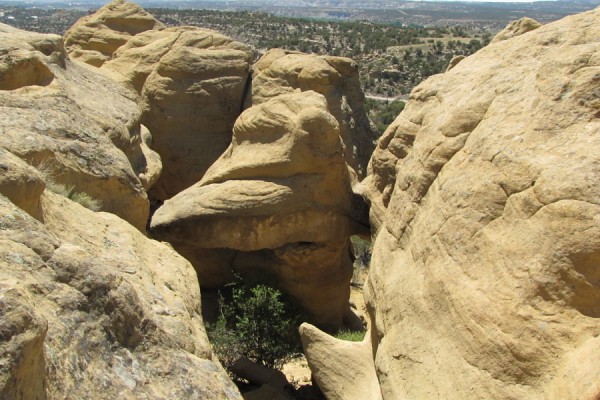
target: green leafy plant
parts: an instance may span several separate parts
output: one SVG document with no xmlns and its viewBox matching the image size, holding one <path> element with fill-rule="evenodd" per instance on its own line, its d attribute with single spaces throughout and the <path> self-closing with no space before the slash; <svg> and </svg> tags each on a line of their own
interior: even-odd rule
<svg viewBox="0 0 600 400">
<path fill-rule="evenodd" d="M 280 290 L 264 284 L 251 285 L 238 283 L 232 287 L 230 298 L 221 297 L 221 313 L 216 323 L 208 328 L 208 333 L 215 352 L 226 368 L 232 365 L 239 357 L 244 356 L 267 367 L 279 367 L 299 350 L 299 342 L 297 330 L 300 320 L 298 309 L 293 304 Z"/>
<path fill-rule="evenodd" d="M 333 336 L 335 337 L 342 340 L 355 342 L 359 342 L 363 340 L 365 335 L 365 331 L 344 330 L 340 330 Z"/>
</svg>

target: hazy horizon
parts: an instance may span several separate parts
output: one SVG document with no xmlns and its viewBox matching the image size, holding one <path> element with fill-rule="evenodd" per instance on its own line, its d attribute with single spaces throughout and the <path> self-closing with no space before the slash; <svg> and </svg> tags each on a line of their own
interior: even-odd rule
<svg viewBox="0 0 600 400">
<path fill-rule="evenodd" d="M 452 2 L 475 3 L 530 3 L 537 2 L 560 1 L 558 0 L 406 0 L 404 1 L 421 2 Z M 10 3 L 13 2 L 34 3 L 41 2 L 39 3 L 60 2 L 68 2 L 68 0 L 8 0 L 6 1 L 0 0 L 0 3 L 6 2 Z M 137 1 L 142 3 L 150 1 L 155 2 L 160 2 L 161 0 L 129 0 L 132 1 Z M 176 1 L 186 2 L 190 0 L 162 0 L 162 1 L 167 2 L 171 2 Z M 73 0 L 73 3 L 84 2 L 88 2 L 91 0 Z M 104 3 L 108 3 L 113 0 L 101 0 L 97 2 Z M 215 0 L 218 1 L 222 1 L 224 2 L 229 0 Z"/>
</svg>

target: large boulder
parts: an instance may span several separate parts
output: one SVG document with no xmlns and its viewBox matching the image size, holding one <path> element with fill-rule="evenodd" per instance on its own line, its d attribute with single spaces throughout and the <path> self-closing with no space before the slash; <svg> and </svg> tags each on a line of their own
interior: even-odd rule
<svg viewBox="0 0 600 400">
<path fill-rule="evenodd" d="M 281 95 L 246 110 L 235 123 L 232 145 L 211 167 L 200 182 L 167 201 L 152 217 L 151 235 L 169 242 L 196 265 L 201 284 L 206 288 L 221 286 L 231 280 L 232 270 L 252 276 L 260 272 L 277 276 L 281 286 L 297 298 L 318 323 L 339 326 L 348 304 L 351 264 L 347 247 L 350 234 L 366 230 L 361 223 L 359 203 L 352 192 L 350 169 L 345 161 L 339 123 L 328 111 L 326 99 L 314 91 Z"/>
<path fill-rule="evenodd" d="M 314 91 L 321 94 L 326 98 L 328 110 L 338 121 L 344 146 L 345 161 L 351 168 L 353 182 L 364 179 L 368 162 L 373 151 L 376 135 L 364 110 L 364 96 L 360 84 L 357 63 L 347 57 L 322 56 L 286 51 L 282 49 L 271 49 L 253 67 L 253 78 L 251 90 L 246 100 L 246 104 L 258 105 L 282 94 L 304 91 Z"/>
<path fill-rule="evenodd" d="M 310 324 L 305 323 L 300 326 L 299 330 L 304 351 L 314 379 L 325 396 L 329 400 L 381 400 L 382 398 L 373 360 L 373 349 L 369 331 L 361 342 L 347 341 L 335 338 L 321 331 Z"/>
<path fill-rule="evenodd" d="M 59 186 L 71 188 L 100 202 L 101 209 L 118 215 L 141 230 L 145 228 L 149 207 L 142 177 L 150 170 L 160 170 L 160 162 L 152 157 L 156 154 L 144 145 L 139 109 L 135 98 L 119 84 L 89 69 L 72 62 L 67 58 L 61 36 L 46 35 L 23 31 L 0 24 L 0 147 L 39 168 L 45 179 Z"/>
<path fill-rule="evenodd" d="M 246 90 L 253 53 L 250 48 L 214 31 L 183 27 L 164 30 L 164 34 L 177 33 L 177 39 L 157 64 L 147 79 L 142 91 L 143 122 L 152 132 L 154 150 L 160 154 L 163 161 L 163 172 L 152 192 L 153 197 L 162 200 L 169 198 L 199 181 L 210 167 L 228 147 L 231 141 L 234 122 L 242 111 L 242 105 Z M 129 54 L 124 50 L 123 57 Z"/>
<path fill-rule="evenodd" d="M 124 0 L 114 0 L 94 13 L 80 19 L 65 33 L 65 43 L 71 58 L 79 60 L 93 66 L 98 67 L 112 59 L 114 53 L 132 37 L 145 31 L 161 29 L 165 26 L 138 5 Z"/>
<path fill-rule="evenodd" d="M 528 17 L 525 17 L 511 23 L 501 31 L 495 35 L 495 36 L 490 43 L 495 43 L 500 41 L 509 39 L 513 37 L 521 35 L 539 28 L 542 24 Z"/>
<path fill-rule="evenodd" d="M 148 239 L 128 223 L 109 213 L 95 213 L 62 196 L 49 192 L 32 191 L 26 204 L 40 203 L 43 214 L 39 222 L 2 195 L 8 186 L 0 185 L 0 332 L 0 398 L 8 399 L 77 398 L 81 399 L 132 398 L 163 399 L 168 397 L 183 398 L 241 399 L 239 392 L 212 354 L 201 318 L 199 289 L 193 267 L 166 245 Z M 12 163 L 13 176 L 27 174 L 30 167 Z"/>
<path fill-rule="evenodd" d="M 151 132 L 153 150 L 160 154 L 162 161 L 162 173 L 150 192 L 152 198 L 161 202 L 171 197 L 200 180 L 208 168 L 226 149 L 231 141 L 233 123 L 241 112 L 254 54 L 251 48 L 214 31 L 190 26 L 167 28 L 134 3 L 115 0 L 92 15 L 81 19 L 66 33 L 66 47 L 70 57 L 87 62 L 103 73 L 140 96 L 141 121 Z"/>
<path fill-rule="evenodd" d="M 523 35 L 496 42 L 460 62 L 447 73 L 432 77 L 413 90 L 406 108 L 383 135 L 372 158 L 366 185 L 371 202 L 371 221 L 377 232 L 366 294 L 374 331 L 375 366 L 384 399 L 591 399 L 600 397 L 600 346 L 600 22 L 600 9 L 540 27 Z"/>
</svg>

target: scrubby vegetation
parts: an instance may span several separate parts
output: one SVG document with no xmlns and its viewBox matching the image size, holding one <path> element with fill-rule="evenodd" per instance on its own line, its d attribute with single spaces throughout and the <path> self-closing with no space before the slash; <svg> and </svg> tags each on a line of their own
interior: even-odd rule
<svg viewBox="0 0 600 400">
<path fill-rule="evenodd" d="M 60 168 L 51 161 L 43 161 L 35 166 L 42 176 L 47 189 L 55 193 L 63 196 L 93 211 L 100 211 L 102 208 L 102 202 L 85 192 L 80 191 L 76 191 L 75 186 L 66 184 L 58 183 L 56 177 L 56 171 Z"/>
<path fill-rule="evenodd" d="M 363 340 L 365 335 L 365 331 L 344 330 L 340 330 L 334 335 L 337 339 L 355 342 L 359 342 Z"/>
<path fill-rule="evenodd" d="M 252 45 L 260 52 L 276 47 L 309 53 L 352 57 L 359 65 L 363 90 L 368 94 L 392 98 L 407 93 L 426 77 L 444 71 L 453 56 L 471 54 L 489 42 L 491 35 L 485 31 L 457 26 L 424 27 L 415 25 L 403 26 L 393 23 L 380 23 L 369 21 L 338 21 L 281 17 L 261 12 L 240 11 L 234 12 L 224 11 L 147 8 L 155 17 L 169 26 L 186 25 L 198 26 L 216 30 L 245 43 Z M 19 8 L 14 7 L 0 21 L 25 29 L 41 32 L 63 34 L 77 19 L 88 13 L 80 10 L 51 10 Z"/>
<path fill-rule="evenodd" d="M 390 23 L 385 24 L 366 21 L 336 21 L 279 17 L 259 12 L 231 12 L 200 10 L 148 9 L 152 14 L 168 25 L 194 25 L 216 30 L 243 42 L 251 44 L 261 51 L 276 47 L 309 53 L 350 57 L 358 62 L 364 91 L 369 94 L 392 97 L 407 93 L 425 77 L 445 71 L 450 60 L 456 55 L 470 55 L 489 42 L 491 34 L 459 27 L 441 27 L 401 26 Z"/>
<path fill-rule="evenodd" d="M 370 99 L 365 99 L 365 108 L 369 117 L 374 124 L 380 136 L 395 119 L 404 108 L 405 104 L 404 102 L 399 100 L 391 101 L 381 101 Z"/>
<path fill-rule="evenodd" d="M 296 353 L 301 351 L 297 329 L 300 323 L 299 310 L 289 298 L 280 290 L 264 284 L 249 284 L 240 282 L 230 286 L 228 291 L 223 291 L 220 302 L 220 314 L 216 323 L 208 326 L 207 331 L 215 352 L 222 363 L 226 368 L 231 367 L 239 357 L 244 357 L 268 367 L 274 367 L 278 368 Z"/>
</svg>

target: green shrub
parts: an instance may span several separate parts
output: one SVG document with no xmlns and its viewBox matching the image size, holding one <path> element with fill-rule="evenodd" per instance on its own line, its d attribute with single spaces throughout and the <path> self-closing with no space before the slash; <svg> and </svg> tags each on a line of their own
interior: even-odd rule
<svg viewBox="0 0 600 400">
<path fill-rule="evenodd" d="M 279 290 L 264 284 L 249 285 L 245 284 L 237 284 L 233 286 L 228 302 L 221 296 L 221 313 L 215 325 L 209 326 L 208 333 L 215 352 L 226 368 L 232 365 L 239 357 L 244 356 L 267 367 L 279 367 L 289 359 L 293 354 L 299 350 L 299 341 L 297 329 L 300 320 L 297 308 Z"/>
<path fill-rule="evenodd" d="M 89 209 L 93 211 L 100 211 L 102 207 L 102 202 L 94 198 L 87 193 L 83 192 L 75 192 L 73 191 L 69 197 L 72 200 Z"/>
<path fill-rule="evenodd" d="M 360 342 L 364 339 L 365 333 L 364 331 L 343 330 L 339 330 L 334 336 L 338 339 L 355 342 Z"/>
<path fill-rule="evenodd" d="M 207 324 L 207 333 L 214 352 L 225 369 L 229 370 L 234 363 L 241 357 L 244 356 L 246 352 L 244 343 L 238 336 L 236 332 L 228 328 L 225 320 L 222 315 L 216 322 L 215 324 Z"/>
</svg>

